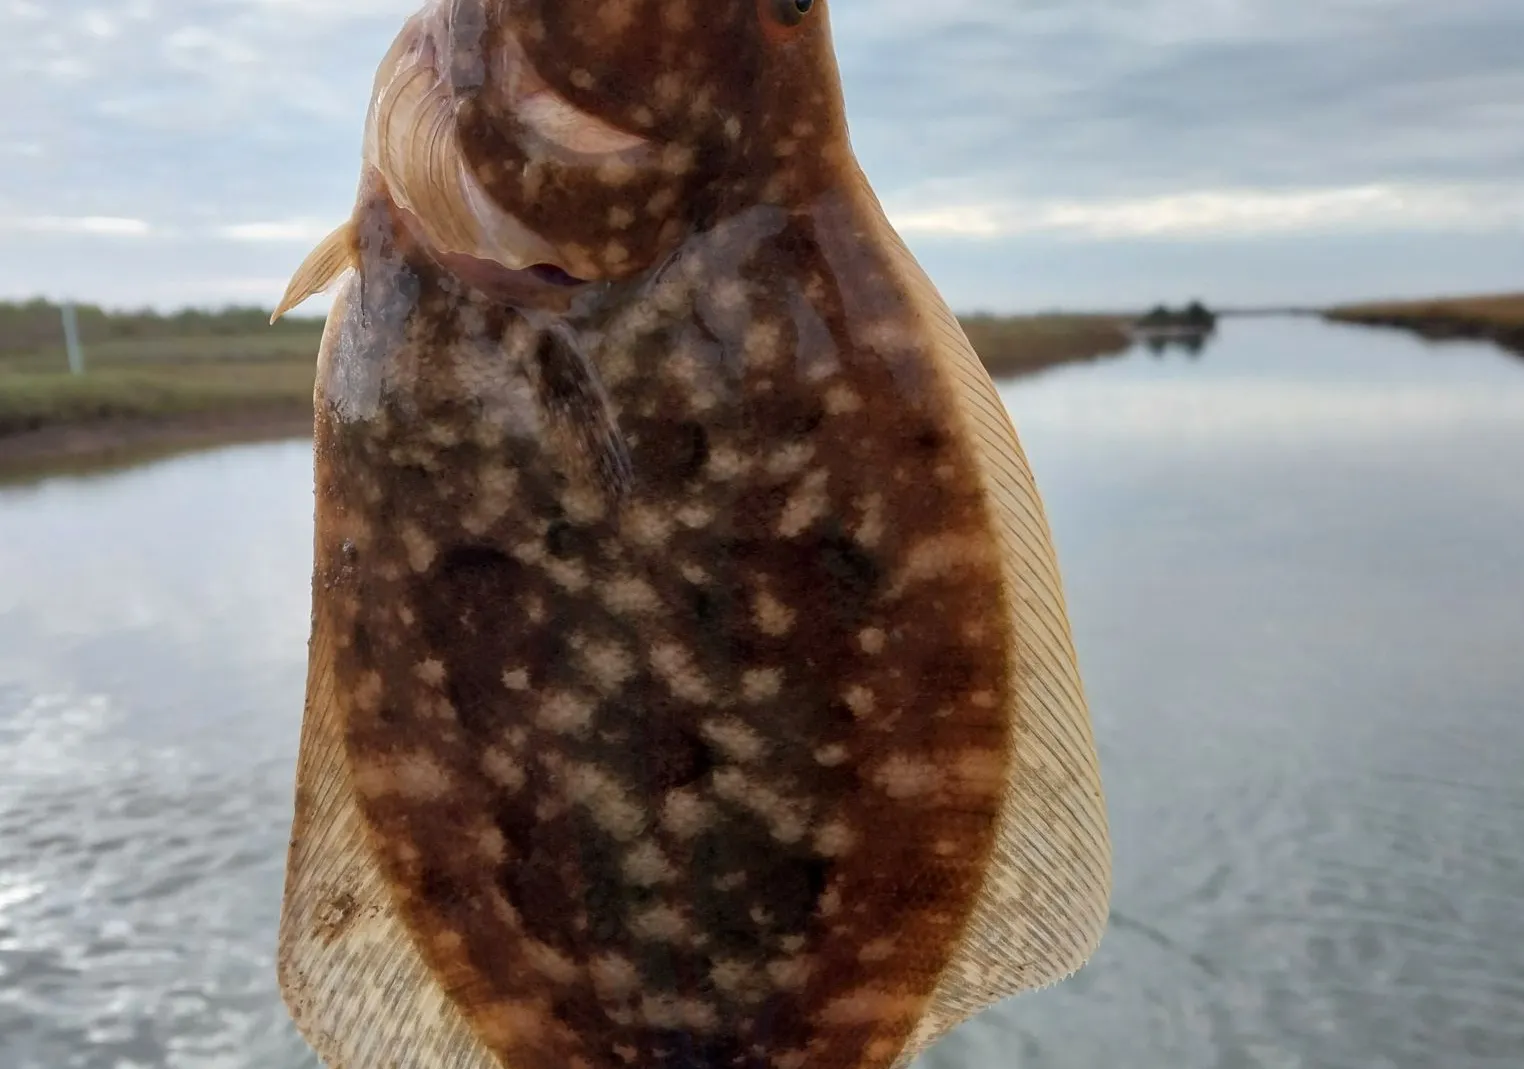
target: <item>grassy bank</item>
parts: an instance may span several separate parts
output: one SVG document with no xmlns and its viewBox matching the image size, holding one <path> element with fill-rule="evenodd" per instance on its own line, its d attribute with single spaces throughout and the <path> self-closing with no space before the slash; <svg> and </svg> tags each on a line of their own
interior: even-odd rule
<svg viewBox="0 0 1524 1069">
<path fill-rule="evenodd" d="M 79 305 L 77 319 L 86 362 L 86 374 L 70 375 L 57 306 L 36 300 L 25 304 L 0 304 L 0 469 L 31 468 L 136 455 L 161 449 L 299 434 L 309 426 L 313 365 L 322 325 L 320 320 L 293 320 L 269 327 L 268 312 L 253 308 L 161 315 L 150 312 L 114 313 Z"/>
<path fill-rule="evenodd" d="M 1127 319 L 1115 316 L 1050 314 L 1035 316 L 1002 317 L 983 315 L 961 317 L 960 321 L 975 349 L 994 377 L 1013 377 L 1031 374 L 1066 363 L 1093 360 L 1122 353 L 1131 346 Z"/>
<path fill-rule="evenodd" d="M 82 376 L 69 374 L 57 307 L 40 301 L 22 305 L 0 305 L 0 467 L 33 466 L 48 459 L 106 457 L 177 443 L 196 444 L 303 433 L 310 424 L 310 398 L 322 320 L 293 318 L 269 327 L 267 311 L 235 308 L 221 313 L 112 313 L 81 305 L 78 318 L 87 371 Z M 976 349 L 996 376 L 1023 375 L 1067 362 L 1093 359 L 1127 349 L 1125 321 L 1113 317 L 1052 315 L 1024 317 L 970 316 L 963 321 Z"/>
<path fill-rule="evenodd" d="M 1490 341 L 1524 356 L 1524 293 L 1341 306 L 1328 311 L 1325 316 L 1334 322 L 1403 329 L 1432 340 L 1464 339 Z"/>
</svg>

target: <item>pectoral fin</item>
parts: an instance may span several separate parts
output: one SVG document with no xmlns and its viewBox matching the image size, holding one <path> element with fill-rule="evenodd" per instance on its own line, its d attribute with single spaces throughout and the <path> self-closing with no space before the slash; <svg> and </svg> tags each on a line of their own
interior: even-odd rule
<svg viewBox="0 0 1524 1069">
<path fill-rule="evenodd" d="M 354 238 L 351 222 L 346 222 L 326 236 L 308 255 L 293 275 L 281 300 L 270 320 L 272 324 L 311 297 L 326 290 L 339 280 L 345 272 L 355 266 Z"/>
</svg>

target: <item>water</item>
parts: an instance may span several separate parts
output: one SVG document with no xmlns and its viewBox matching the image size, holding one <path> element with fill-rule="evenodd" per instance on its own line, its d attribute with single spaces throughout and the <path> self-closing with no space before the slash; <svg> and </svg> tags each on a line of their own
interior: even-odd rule
<svg viewBox="0 0 1524 1069">
<path fill-rule="evenodd" d="M 1057 371 L 1004 389 L 1049 501 L 1095 718 L 1113 821 L 1117 876 L 1113 924 L 1093 964 L 1068 984 L 1010 1002 L 958 1031 L 925 1057 L 923 1069 L 1514 1068 L 1524 1062 L 1524 385 L 1524 363 L 1478 345 L 1429 349 L 1400 335 L 1292 321 L 1231 322 L 1201 357 L 1146 355 Z M 0 1068 L 309 1069 L 273 987 L 273 949 L 303 686 L 312 505 L 308 445 L 288 442 L 184 457 L 123 473 L 0 489 Z"/>
</svg>

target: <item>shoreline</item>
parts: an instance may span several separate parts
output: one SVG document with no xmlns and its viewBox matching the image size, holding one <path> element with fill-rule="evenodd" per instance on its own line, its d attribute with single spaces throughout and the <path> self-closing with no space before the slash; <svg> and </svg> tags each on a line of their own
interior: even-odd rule
<svg viewBox="0 0 1524 1069">
<path fill-rule="evenodd" d="M 0 481 L 109 469 L 197 449 L 312 436 L 312 379 L 314 362 L 309 358 L 244 363 L 207 354 L 253 344 L 243 335 L 190 338 L 182 345 L 199 359 L 176 363 L 155 352 L 163 343 L 148 339 L 133 342 L 131 352 L 102 351 L 92 374 L 81 379 L 22 365 L 20 378 L 11 377 L 0 362 L 0 402 L 8 385 L 21 391 L 11 419 L 25 429 L 0 430 Z M 988 371 L 997 380 L 1025 377 L 1062 366 L 1121 356 L 1134 343 L 1124 317 L 1101 315 L 972 316 L 958 317 Z M 315 352 L 316 338 L 286 342 L 302 353 L 309 341 Z"/>
<path fill-rule="evenodd" d="M 1402 330 L 1432 342 L 1471 341 L 1490 343 L 1516 356 L 1524 356 L 1524 294 L 1427 300 L 1341 306 L 1326 311 L 1322 317 L 1329 322 L 1384 329 Z"/>
<path fill-rule="evenodd" d="M 231 445 L 310 438 L 314 425 L 310 402 L 304 405 L 284 404 L 229 410 L 205 410 L 154 416 L 128 416 L 78 422 L 64 422 L 0 437 L 0 480 L 86 472 L 130 465 L 186 452 Z"/>
</svg>

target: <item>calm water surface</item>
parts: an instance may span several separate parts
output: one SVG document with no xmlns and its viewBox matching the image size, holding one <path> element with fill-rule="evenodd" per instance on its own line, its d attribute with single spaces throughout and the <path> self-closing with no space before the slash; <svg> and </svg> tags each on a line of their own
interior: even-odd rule
<svg viewBox="0 0 1524 1069">
<path fill-rule="evenodd" d="M 1524 1066 L 1524 363 L 1479 346 L 1431 350 L 1403 336 L 1289 321 L 1232 322 L 1200 358 L 1146 355 L 1051 373 L 1004 389 L 1051 508 L 1098 733 L 1114 829 L 1117 875 L 1113 924 L 1093 964 L 1067 985 L 1009 1002 L 955 1033 L 926 1057 L 923 1069 L 1235 1069 L 1251 1067 L 1467 1068 Z M 202 453 L 123 473 L 0 489 L 0 1068 L 306 1069 L 314 1062 L 290 1027 L 274 988 L 273 951 L 303 687 L 312 501 L 307 444 L 293 443 Z"/>
</svg>

